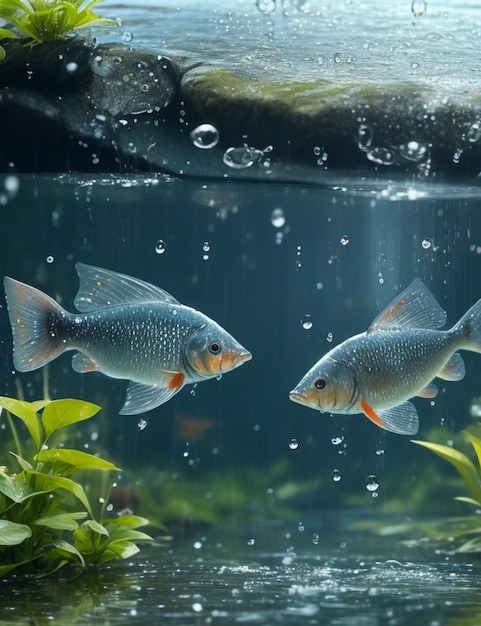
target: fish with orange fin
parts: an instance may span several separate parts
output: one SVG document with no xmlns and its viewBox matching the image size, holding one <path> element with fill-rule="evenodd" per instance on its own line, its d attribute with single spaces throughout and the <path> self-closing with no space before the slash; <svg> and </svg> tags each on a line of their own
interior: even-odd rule
<svg viewBox="0 0 481 626">
<path fill-rule="evenodd" d="M 62 308 L 56 301 L 37 289 L 8 277 L 4 281 L 9 316 L 12 329 L 14 350 L 13 355 L 15 368 L 22 373 L 38 369 L 68 350 L 77 350 L 72 362 L 73 370 L 82 373 L 97 371 L 113 378 L 130 380 L 121 414 L 139 414 L 165 403 L 185 385 L 219 376 L 235 368 L 251 358 L 251 354 L 226 331 L 214 321 L 199 311 L 181 304 L 163 289 L 129 276 L 78 262 L 76 268 L 80 281 L 79 290 L 74 302 L 79 313 L 71 313 Z"/>
<path fill-rule="evenodd" d="M 415 405 L 408 400 L 415 396 L 430 398 L 437 396 L 437 387 L 432 381 L 437 377 L 449 381 L 460 381 L 465 375 L 464 361 L 457 351 L 461 349 L 481 353 L 481 298 L 450 330 L 439 330 L 446 322 L 446 314 L 429 290 L 420 279 L 415 279 L 373 322 L 367 331 L 348 339 L 331 350 L 308 371 L 288 397 L 293 401 L 325 412 L 345 414 L 362 413 L 378 426 L 395 433 L 413 435 L 418 431 L 419 421 Z"/>
</svg>

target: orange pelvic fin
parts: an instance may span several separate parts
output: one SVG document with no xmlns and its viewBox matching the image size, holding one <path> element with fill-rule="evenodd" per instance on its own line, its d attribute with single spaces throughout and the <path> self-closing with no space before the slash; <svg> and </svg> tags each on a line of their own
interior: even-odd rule
<svg viewBox="0 0 481 626">
<path fill-rule="evenodd" d="M 168 385 L 169 389 L 177 391 L 178 390 L 184 385 L 185 376 L 184 374 L 180 372 L 175 372 L 177 373 L 174 373 Z"/>
<path fill-rule="evenodd" d="M 388 409 L 375 410 L 362 398 L 360 404 L 365 415 L 374 423 L 378 426 L 386 430 L 399 434 L 411 435 L 417 433 L 419 426 L 419 422 L 417 412 L 415 407 L 412 403 L 408 401 Z"/>
</svg>

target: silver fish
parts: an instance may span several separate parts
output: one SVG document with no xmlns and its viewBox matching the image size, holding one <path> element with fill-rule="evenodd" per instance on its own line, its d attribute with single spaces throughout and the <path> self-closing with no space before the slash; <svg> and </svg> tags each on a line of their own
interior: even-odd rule
<svg viewBox="0 0 481 626">
<path fill-rule="evenodd" d="M 449 381 L 460 381 L 465 375 L 464 361 L 457 351 L 461 349 L 481 353 L 481 300 L 474 304 L 455 326 L 448 330 L 437 330 L 445 324 L 447 315 L 421 280 L 415 279 L 373 322 L 367 331 L 348 339 L 330 351 L 311 368 L 289 395 L 290 399 L 307 406 L 332 413 L 351 414 L 363 413 L 378 426 L 395 433 L 411 435 L 418 431 L 419 421 L 415 406 L 407 399 L 417 396 L 431 398 L 436 396 L 438 387 L 431 381 L 436 377 Z"/>
<path fill-rule="evenodd" d="M 73 303 L 80 313 L 71 313 L 63 309 L 56 301 L 37 289 L 8 277 L 4 281 L 14 346 L 14 364 L 17 371 L 26 372 L 40 368 L 67 350 L 78 350 L 72 360 L 73 370 L 82 373 L 97 371 L 114 378 L 131 380 L 121 414 L 138 414 L 154 408 L 167 401 L 186 384 L 195 383 L 218 376 L 240 365 L 251 358 L 251 354 L 214 321 L 202 313 L 179 303 L 175 298 L 162 289 L 135 278 L 93 266 L 77 263 L 76 268 L 80 281 L 79 291 Z"/>
</svg>

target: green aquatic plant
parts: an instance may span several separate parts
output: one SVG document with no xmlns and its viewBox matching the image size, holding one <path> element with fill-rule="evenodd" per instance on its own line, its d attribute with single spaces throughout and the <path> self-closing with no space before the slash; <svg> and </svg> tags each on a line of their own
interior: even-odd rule
<svg viewBox="0 0 481 626">
<path fill-rule="evenodd" d="M 115 559 L 129 558 L 139 550 L 137 543 L 151 540 L 150 536 L 136 529 L 149 523 L 144 518 L 128 514 L 109 519 L 104 517 L 105 509 L 96 514 L 93 498 L 89 498 L 83 485 L 71 477 L 82 470 L 95 471 L 120 471 L 117 467 L 103 458 L 74 449 L 50 446 L 59 430 L 93 417 L 101 409 L 97 405 L 73 399 L 28 402 L 0 396 L 0 407 L 5 410 L 16 450 L 10 454 L 15 468 L 9 467 L 6 461 L 0 468 L 0 578 L 15 570 L 20 573 L 51 573 L 71 564 L 82 571 L 92 564 L 99 564 Z M 19 418 L 28 432 L 33 453 L 24 455 L 22 441 L 12 416 Z M 108 492 L 101 500 L 108 503 Z"/>
<path fill-rule="evenodd" d="M 0 29 L 0 38 L 14 37 L 18 34 L 38 43 L 62 39 L 69 33 L 77 29 L 100 24 L 117 24 L 114 20 L 102 18 L 91 10 L 103 0 L 2 0 L 0 7 L 0 19 L 11 25 L 13 29 Z"/>
<path fill-rule="evenodd" d="M 464 431 L 463 433 L 470 443 L 475 453 L 475 463 L 463 452 L 453 447 L 426 441 L 413 440 L 413 443 L 425 447 L 454 466 L 462 478 L 470 494 L 469 496 L 458 496 L 454 499 L 476 506 L 479 510 L 481 506 L 481 438 L 469 431 Z M 456 552 L 481 552 L 481 528 L 476 518 L 473 524 L 468 524 L 468 529 L 462 528 L 456 536 L 460 537 L 468 535 L 475 535 L 456 549 Z"/>
</svg>

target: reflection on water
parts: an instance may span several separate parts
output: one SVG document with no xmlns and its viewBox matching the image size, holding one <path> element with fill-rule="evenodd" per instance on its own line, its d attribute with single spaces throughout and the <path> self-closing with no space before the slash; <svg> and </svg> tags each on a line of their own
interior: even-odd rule
<svg viewBox="0 0 481 626">
<path fill-rule="evenodd" d="M 481 604 L 479 600 L 479 567 L 468 562 L 453 562 L 450 557 L 421 550 L 409 550 L 387 538 L 377 538 L 353 528 L 353 518 L 346 524 L 346 514 L 331 516 L 320 514 L 303 523 L 219 528 L 177 540 L 167 549 L 154 548 L 143 551 L 143 555 L 128 565 L 120 564 L 74 582 L 49 580 L 28 584 L 29 604 L 24 603 L 25 587 L 16 582 L 3 585 L 4 609 L 0 624 L 43 624 L 53 620 L 63 624 L 149 624 L 156 623 L 199 624 L 325 624 L 331 626 L 398 626 L 409 623 L 415 626 L 462 625 L 478 624 L 481 617 Z"/>
</svg>

